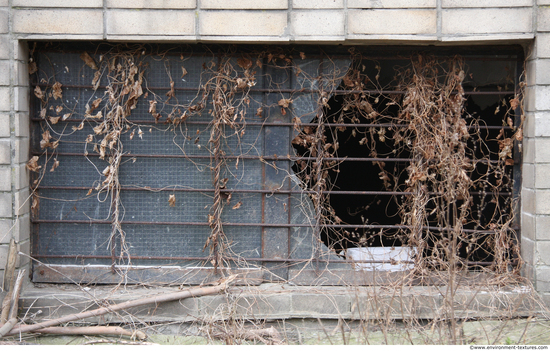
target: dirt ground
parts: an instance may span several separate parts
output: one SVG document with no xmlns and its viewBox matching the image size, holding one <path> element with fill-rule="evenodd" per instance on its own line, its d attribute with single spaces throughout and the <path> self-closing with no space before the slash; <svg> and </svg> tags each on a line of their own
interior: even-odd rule
<svg viewBox="0 0 550 351">
<path fill-rule="evenodd" d="M 280 344 L 287 345 L 439 345 L 450 344 L 449 330 L 446 326 L 438 327 L 428 321 L 423 324 L 410 325 L 402 322 L 380 325 L 371 324 L 367 327 L 356 321 L 352 323 L 332 321 L 298 320 L 290 320 L 271 324 L 280 332 Z M 149 335 L 146 341 L 137 341 L 127 337 L 103 336 L 59 336 L 25 335 L 20 338 L 13 337 L 2 339 L 0 345 L 15 345 L 19 344 L 36 345 L 72 345 L 95 344 L 124 345 L 148 344 L 165 345 L 213 345 L 236 344 L 263 344 L 271 339 L 258 340 L 230 338 L 222 339 L 209 335 L 209 331 L 204 327 L 190 325 L 182 327 L 152 326 L 144 332 Z M 465 345 L 550 345 L 550 321 L 531 318 L 501 321 L 493 320 L 458 322 L 458 343 Z"/>
</svg>

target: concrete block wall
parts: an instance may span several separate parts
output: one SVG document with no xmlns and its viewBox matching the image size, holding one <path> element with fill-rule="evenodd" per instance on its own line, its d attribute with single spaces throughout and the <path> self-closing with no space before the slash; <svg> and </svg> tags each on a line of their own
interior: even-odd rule
<svg viewBox="0 0 550 351">
<path fill-rule="evenodd" d="M 534 280 L 538 290 L 550 293 L 550 251 L 546 249 L 550 242 L 550 181 L 544 177 L 550 168 L 550 112 L 550 0 L 232 0 L 0 0 L 0 276 L 5 263 L 6 246 L 11 237 L 15 238 L 24 252 L 29 253 L 29 200 L 28 173 L 24 165 L 28 158 L 29 127 L 26 40 L 106 40 L 128 42 L 191 42 L 345 44 L 368 45 L 447 45 L 519 43 L 532 50 L 527 63 L 529 85 L 525 101 L 527 115 L 523 150 L 524 156 L 521 218 L 522 222 L 522 252 L 526 261 L 525 274 Z M 28 260 L 21 260 L 20 265 L 28 264 Z"/>
<path fill-rule="evenodd" d="M 536 24 L 534 42 L 530 48 L 526 63 L 528 87 L 525 106 L 526 114 L 526 122 L 524 134 L 524 155 L 522 191 L 522 255 L 525 261 L 525 275 L 532 279 L 537 290 L 542 294 L 546 301 L 550 301 L 550 179 L 548 175 L 550 171 L 550 5 L 549 0 L 539 0 L 535 18 Z"/>
<path fill-rule="evenodd" d="M 26 44 L 13 39 L 11 17 L 11 12 L 7 1 L 0 1 L 0 8 L 0 277 L 3 281 L 4 270 L 7 260 L 8 246 L 11 239 L 15 240 L 18 246 L 18 250 L 28 255 L 30 251 L 29 183 L 28 172 L 25 165 L 29 158 L 29 107 L 28 64 L 28 52 Z M 22 268 L 29 267 L 29 258 L 21 254 L 17 260 L 17 267 Z"/>
<path fill-rule="evenodd" d="M 533 0 L 304 0 L 277 0 L 267 1 L 245 0 L 78 0 L 53 0 L 49 1 L 31 0 L 11 0 L 9 10 L 11 31 L 17 39 L 92 39 L 152 41 L 169 41 L 174 40 L 197 41 L 256 42 L 359 42 L 364 43 L 391 40 L 398 42 L 424 42 L 514 40 L 533 38 L 534 12 Z"/>
</svg>

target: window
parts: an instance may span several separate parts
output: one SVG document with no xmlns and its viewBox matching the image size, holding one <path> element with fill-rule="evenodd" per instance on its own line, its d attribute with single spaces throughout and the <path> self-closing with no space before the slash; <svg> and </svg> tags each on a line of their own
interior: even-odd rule
<svg viewBox="0 0 550 351">
<path fill-rule="evenodd" d="M 467 270 L 488 270 L 505 273 L 517 262 L 518 219 L 514 214 L 518 199 L 521 129 L 521 50 L 511 47 L 477 49 L 451 48 L 440 49 L 348 47 L 191 46 L 35 44 L 31 66 L 33 139 L 31 169 L 33 234 L 34 281 L 116 283 L 123 275 L 127 283 L 199 283 L 222 271 L 241 272 L 251 282 L 288 279 L 300 284 L 340 284 L 373 282 L 356 273 L 387 271 L 391 273 L 443 271 L 452 266 Z"/>
</svg>

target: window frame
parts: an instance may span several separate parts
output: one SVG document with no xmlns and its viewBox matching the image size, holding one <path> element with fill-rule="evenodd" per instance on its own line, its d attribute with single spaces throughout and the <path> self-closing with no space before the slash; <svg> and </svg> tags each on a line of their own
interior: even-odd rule
<svg viewBox="0 0 550 351">
<path fill-rule="evenodd" d="M 313 225 L 314 234 L 311 238 L 315 256 L 310 258 L 307 267 L 299 266 L 305 259 L 288 257 L 293 228 L 301 227 L 290 222 L 292 214 L 288 211 L 288 223 L 270 223 L 265 209 L 265 202 L 288 201 L 286 206 L 291 207 L 292 184 L 290 178 L 285 178 L 286 188 L 282 190 L 279 186 L 268 188 L 264 177 L 264 188 L 256 190 L 261 195 L 263 223 L 258 223 L 262 234 L 262 256 L 257 258 L 248 258 L 245 266 L 219 270 L 214 267 L 187 267 L 183 265 L 171 267 L 171 262 L 210 261 L 212 257 L 160 257 L 171 261 L 151 265 L 143 264 L 132 266 L 117 264 L 115 255 L 68 255 L 53 255 L 43 254 L 38 244 L 41 225 L 49 220 L 41 220 L 33 210 L 32 256 L 39 261 L 50 259 L 65 259 L 64 263 L 34 262 L 33 267 L 33 282 L 67 283 L 76 281 L 88 283 L 117 284 L 123 276 L 130 283 L 175 283 L 198 284 L 208 280 L 215 280 L 222 274 L 237 272 L 243 274 L 243 284 L 258 284 L 266 281 L 289 280 L 297 284 L 313 285 L 382 285 L 405 279 L 416 282 L 418 277 L 411 277 L 408 271 L 399 272 L 355 271 L 349 261 L 345 262 L 332 254 L 322 257 L 319 242 L 319 223 Z M 484 56 L 490 53 L 494 58 L 505 57 L 513 52 L 516 57 L 516 70 L 521 73 L 523 59 L 520 47 L 499 47 L 477 48 L 452 47 L 427 49 L 442 56 L 458 53 Z M 252 91 L 265 93 L 264 99 L 272 99 L 264 103 L 273 110 L 283 111 L 285 107 L 278 104 L 282 97 L 291 99 L 296 94 L 318 94 L 319 90 L 284 88 L 273 94 L 271 87 L 262 87 Z M 258 122 L 264 133 L 288 133 L 286 144 L 281 150 L 288 150 L 288 156 L 293 151 L 291 143 L 293 138 L 295 124 L 290 121 L 282 122 L 273 113 L 274 121 Z M 281 169 L 289 171 L 299 156 L 286 157 L 279 155 L 257 155 L 256 159 L 262 161 L 262 174 L 270 173 L 270 163 L 285 164 Z M 303 46 L 284 48 L 293 52 L 297 61 L 301 49 L 306 52 L 305 56 L 315 56 L 310 52 L 317 52 L 320 57 L 331 58 L 325 52 L 332 50 L 342 55 L 348 55 L 348 48 Z M 374 50 L 366 47 L 358 47 L 362 50 L 370 50 L 375 52 L 372 57 L 379 55 L 398 55 L 419 51 L 419 47 L 393 47 Z M 516 142 L 514 156 L 514 196 L 519 197 L 521 182 L 521 155 Z M 101 44 L 94 45 L 58 43 L 60 51 L 81 53 Z M 241 191 L 246 194 L 247 189 L 234 190 L 215 187 L 211 189 L 195 189 L 195 191 L 207 190 L 213 193 L 217 190 L 220 197 L 226 199 L 230 193 Z M 32 123 L 41 122 L 37 106 L 38 102 L 33 97 L 31 105 Z M 102 259 L 111 258 L 112 264 L 86 264 L 86 260 Z M 239 49 L 250 50 L 251 46 L 216 46 L 229 50 Z M 278 241 L 288 248 L 280 252 L 271 249 Z M 38 87 L 47 87 L 52 84 L 31 82 L 31 91 Z M 515 232 L 519 239 L 519 215 L 516 214 Z M 520 83 L 518 75 L 514 84 L 517 88 L 508 93 L 516 94 Z M 93 221 L 97 223 L 110 225 L 112 221 Z M 223 226 L 227 228 L 237 223 L 224 222 Z M 350 92 L 332 89 L 334 94 Z M 193 224 L 209 227 L 209 222 Z M 213 49 L 211 45 L 206 51 L 212 56 Z M 33 128 L 35 144 L 39 137 Z M 33 157 L 41 154 L 35 147 Z M 88 190 L 89 187 L 73 189 L 81 191 Z M 238 224 L 246 231 L 247 224 Z M 482 277 L 484 273 L 469 273 Z M 300 123 L 302 127 L 315 124 Z M 235 257 L 234 262 L 239 262 L 243 259 Z M 157 222 L 158 226 L 170 223 Z M 306 192 L 295 190 L 298 195 Z M 33 176 L 31 184 L 37 179 Z M 231 256 L 224 259 L 231 261 Z M 149 259 L 158 257 L 142 257 Z"/>
</svg>

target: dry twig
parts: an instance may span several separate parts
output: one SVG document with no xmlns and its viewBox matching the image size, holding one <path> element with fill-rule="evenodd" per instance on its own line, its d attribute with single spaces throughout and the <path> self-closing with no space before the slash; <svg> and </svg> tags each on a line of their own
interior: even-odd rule
<svg viewBox="0 0 550 351">
<path fill-rule="evenodd" d="M 11 301 L 11 293 L 14 288 L 14 276 L 16 263 L 17 253 L 17 245 L 12 237 L 10 241 L 8 252 L 8 258 L 5 270 L 4 277 L 3 285 L 5 290 L 10 292 L 10 294 L 7 294 L 4 299 L 2 305 L 2 311 L 0 319 L 0 323 L 6 323 L 9 318 L 9 314 L 10 310 L 9 308 Z"/>
<path fill-rule="evenodd" d="M 86 318 L 99 316 L 109 313 L 147 304 L 156 304 L 169 301 L 184 299 L 190 297 L 195 297 L 216 294 L 224 291 L 235 278 L 234 275 L 222 281 L 218 286 L 193 288 L 178 292 L 149 297 L 141 299 L 126 302 L 85 312 L 70 315 L 56 319 L 31 325 L 18 325 L 7 335 L 15 335 L 22 333 L 32 332 L 40 329 Z"/>
<path fill-rule="evenodd" d="M 0 327 L 0 338 L 1 338 L 9 332 L 17 322 L 17 318 L 10 318 L 5 324 Z"/>
<path fill-rule="evenodd" d="M 48 334 L 67 335 L 107 335 L 128 336 L 132 338 L 136 338 L 139 340 L 147 340 L 147 335 L 141 331 L 132 332 L 117 326 L 90 326 L 88 327 L 49 327 L 40 329 L 33 331 L 36 333 Z"/>
</svg>

